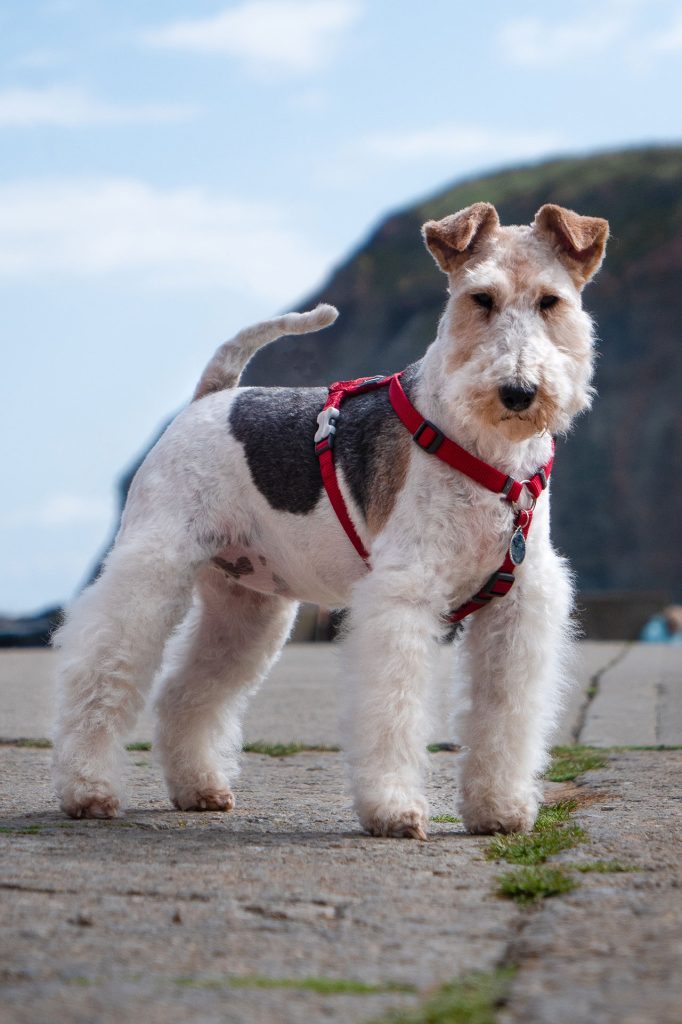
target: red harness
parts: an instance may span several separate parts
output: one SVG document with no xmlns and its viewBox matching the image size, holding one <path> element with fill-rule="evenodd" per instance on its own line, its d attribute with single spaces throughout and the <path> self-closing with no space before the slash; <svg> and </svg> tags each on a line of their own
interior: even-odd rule
<svg viewBox="0 0 682 1024">
<path fill-rule="evenodd" d="M 333 443 L 341 404 L 348 397 L 388 386 L 388 397 L 395 413 L 410 432 L 417 445 L 427 453 L 432 454 L 494 493 L 498 493 L 516 509 L 513 534 L 505 560 L 476 595 L 446 616 L 449 622 L 455 623 L 483 607 L 493 598 L 507 594 L 514 583 L 514 571 L 525 555 L 525 543 L 531 524 L 536 500 L 547 486 L 554 458 L 554 444 L 550 460 L 530 479 L 519 482 L 477 458 L 447 437 L 431 422 L 423 418 L 407 397 L 399 380 L 401 373 L 386 377 L 373 377 L 335 383 L 329 386 L 327 401 L 317 418 L 319 426 L 315 436 L 315 451 L 318 456 L 323 483 L 335 513 L 354 547 L 369 567 L 369 556 L 353 524 L 339 486 L 333 456 Z M 525 486 L 530 496 L 530 504 L 526 507 L 518 505 Z"/>
</svg>

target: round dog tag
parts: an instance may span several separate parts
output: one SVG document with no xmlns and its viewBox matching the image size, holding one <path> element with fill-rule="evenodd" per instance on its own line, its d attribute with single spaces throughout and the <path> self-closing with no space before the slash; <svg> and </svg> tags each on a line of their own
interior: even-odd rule
<svg viewBox="0 0 682 1024">
<path fill-rule="evenodd" d="M 526 553 L 526 543 L 521 529 L 517 529 L 512 536 L 509 548 L 509 555 L 512 562 L 515 566 L 520 565 L 524 560 Z"/>
</svg>

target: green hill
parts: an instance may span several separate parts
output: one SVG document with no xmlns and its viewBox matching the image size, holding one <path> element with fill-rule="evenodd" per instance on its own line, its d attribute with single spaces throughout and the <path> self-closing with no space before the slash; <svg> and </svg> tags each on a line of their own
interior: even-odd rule
<svg viewBox="0 0 682 1024">
<path fill-rule="evenodd" d="M 560 444 L 553 482 L 554 538 L 575 567 L 582 589 L 662 590 L 682 597 L 679 521 L 682 503 L 682 147 L 633 150 L 560 160 L 501 172 L 460 183 L 387 218 L 351 258 L 336 271 L 321 290 L 297 305 L 307 309 L 322 299 L 338 306 L 341 316 L 336 326 L 323 334 L 283 340 L 260 353 L 249 368 L 245 384 L 310 384 L 397 370 L 420 356 L 432 339 L 445 301 L 444 282 L 421 242 L 420 227 L 425 220 L 444 216 L 480 199 L 496 204 L 502 223 L 529 223 L 542 203 L 552 202 L 610 220 L 612 234 L 604 268 L 585 292 L 585 305 L 597 320 L 600 352 L 596 378 L 598 397 L 592 412 L 580 420 L 568 441 Z"/>
</svg>

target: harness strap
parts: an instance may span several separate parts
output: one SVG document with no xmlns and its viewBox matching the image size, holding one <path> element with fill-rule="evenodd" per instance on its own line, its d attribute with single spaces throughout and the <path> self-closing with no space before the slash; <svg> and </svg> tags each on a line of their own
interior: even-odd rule
<svg viewBox="0 0 682 1024">
<path fill-rule="evenodd" d="M 389 399 L 395 412 L 410 432 L 417 445 L 428 453 L 432 454 L 494 493 L 500 493 L 510 502 L 517 502 L 525 484 L 536 500 L 546 485 L 554 457 L 530 480 L 520 482 L 482 461 L 448 438 L 431 422 L 423 418 L 407 397 L 397 374 L 390 378 Z"/>
<path fill-rule="evenodd" d="M 333 446 L 337 421 L 340 414 L 340 407 L 347 395 L 364 393 L 386 385 L 389 379 L 382 376 L 377 376 L 348 381 L 337 382 L 329 386 L 327 399 L 318 418 L 318 429 L 315 435 L 315 451 L 318 457 L 323 483 L 331 504 L 343 528 L 359 555 L 369 567 L 369 555 L 362 542 L 351 519 L 338 482 L 333 455 Z"/>
<path fill-rule="evenodd" d="M 416 444 L 426 452 L 432 454 L 494 493 L 500 494 L 511 504 L 517 504 L 513 533 L 521 532 L 525 542 L 530 528 L 535 502 L 547 485 L 554 459 L 554 443 L 550 459 L 530 480 L 518 481 L 477 458 L 442 433 L 433 423 L 423 418 L 410 401 L 400 383 L 400 373 L 388 377 L 380 376 L 337 382 L 329 386 L 327 399 L 317 419 L 319 425 L 314 439 L 324 487 L 339 521 L 356 550 L 370 569 L 369 555 L 351 519 L 338 482 L 333 455 L 334 439 L 342 402 L 348 397 L 388 386 L 390 402 L 397 416 L 410 432 Z M 506 595 L 514 584 L 516 564 L 511 557 L 511 544 L 504 561 L 475 596 L 445 617 L 452 624 L 485 606 L 492 598 Z M 525 486 L 532 497 L 529 507 L 517 507 Z"/>
</svg>

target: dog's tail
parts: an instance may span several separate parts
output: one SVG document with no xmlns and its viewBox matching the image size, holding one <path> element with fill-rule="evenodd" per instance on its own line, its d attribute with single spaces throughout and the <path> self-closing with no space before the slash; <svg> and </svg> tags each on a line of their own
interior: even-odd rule
<svg viewBox="0 0 682 1024">
<path fill-rule="evenodd" d="M 255 325 L 242 330 L 234 337 L 220 346 L 206 367 L 196 387 L 192 400 L 195 401 L 211 393 L 237 386 L 242 372 L 248 362 L 258 349 L 282 336 L 314 332 L 332 324 L 338 316 L 337 308 L 327 304 L 319 304 L 314 310 L 303 313 L 292 312 Z"/>
</svg>

